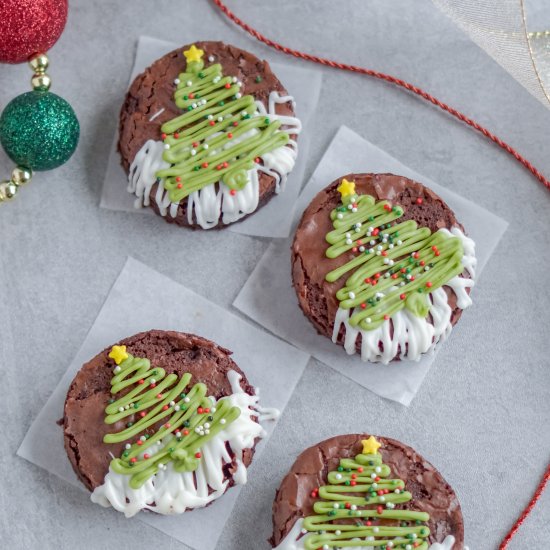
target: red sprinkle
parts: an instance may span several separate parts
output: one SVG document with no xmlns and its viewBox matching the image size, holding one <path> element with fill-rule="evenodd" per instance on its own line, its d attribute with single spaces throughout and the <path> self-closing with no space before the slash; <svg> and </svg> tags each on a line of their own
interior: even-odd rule
<svg viewBox="0 0 550 550">
<path fill-rule="evenodd" d="M 257 156 L 254 160 L 254 162 L 258 164 L 259 162 L 260 164 L 260 158 L 258 157 Z"/>
<path fill-rule="evenodd" d="M 202 407 L 198 407 L 197 411 L 200 415 L 201 414 L 204 412 Z"/>
<path fill-rule="evenodd" d="M 210 126 L 214 126 L 215 125 L 215 121 L 214 120 L 210 120 L 209 123 Z"/>
<path fill-rule="evenodd" d="M 144 453 L 143 458 L 146 459 L 150 458 L 150 455 L 148 453 Z"/>
<path fill-rule="evenodd" d="M 431 288 L 433 286 L 432 282 L 428 281 L 426 284 L 426 287 Z"/>
<path fill-rule="evenodd" d="M 169 408 L 168 405 L 164 405 L 162 408 L 162 410 L 166 411 Z"/>
<path fill-rule="evenodd" d="M 230 139 L 234 136 L 233 135 L 232 133 L 228 133 L 227 135 L 228 139 Z"/>
<path fill-rule="evenodd" d="M 379 279 L 381 276 L 381 274 L 379 273 L 377 273 L 373 276 L 377 279 Z"/>
<path fill-rule="evenodd" d="M 440 252 L 438 251 L 436 251 L 435 254 L 435 256 L 440 256 Z"/>
<path fill-rule="evenodd" d="M 406 294 L 402 293 L 400 296 L 400 298 L 401 300 L 405 300 L 406 298 Z"/>
<path fill-rule="evenodd" d="M 377 513 L 381 515 L 383 512 L 383 508 L 382 506 L 378 506 L 377 509 Z"/>
<path fill-rule="evenodd" d="M 167 136 L 165 133 L 162 133 L 161 136 L 162 140 L 165 140 Z"/>
<path fill-rule="evenodd" d="M 142 411 L 139 413 L 142 418 L 146 416 L 146 412 L 144 411 Z"/>
<path fill-rule="evenodd" d="M 179 133 L 175 132 L 177 133 L 174 133 L 174 138 L 177 139 L 179 138 Z"/>
<path fill-rule="evenodd" d="M 386 256 L 388 255 L 387 250 L 386 252 L 385 250 L 381 252 L 381 255 L 385 257 Z"/>
<path fill-rule="evenodd" d="M 141 439 L 137 441 L 137 445 L 140 446 L 144 443 L 143 442 Z"/>
<path fill-rule="evenodd" d="M 198 452 L 196 453 L 195 454 L 195 458 L 200 459 L 202 455 L 200 454 L 202 453 Z"/>
<path fill-rule="evenodd" d="M 398 277 L 399 276 L 395 273 L 391 275 L 392 280 L 393 279 L 397 279 Z"/>
<path fill-rule="evenodd" d="M 180 182 L 177 186 L 178 189 L 181 189 L 183 186 Z"/>
<path fill-rule="evenodd" d="M 141 380 L 138 380 L 138 384 L 144 384 L 144 380 L 143 379 L 139 379 Z"/>
<path fill-rule="evenodd" d="M 183 433 L 184 435 L 188 435 L 189 434 L 189 430 L 185 429 L 184 428 Z"/>
<path fill-rule="evenodd" d="M 188 96 L 190 99 L 194 99 L 195 96 L 194 93 L 189 93 Z"/>
<path fill-rule="evenodd" d="M 162 393 L 161 395 L 160 393 L 156 395 L 157 399 L 162 399 L 163 395 L 162 397 Z"/>
<path fill-rule="evenodd" d="M 235 194 L 236 196 L 236 191 L 235 189 L 231 189 L 230 191 L 230 195 L 234 196 Z"/>
<path fill-rule="evenodd" d="M 171 427 L 171 424 L 169 423 L 167 423 L 163 426 L 167 429 Z"/>
<path fill-rule="evenodd" d="M 132 457 L 130 460 L 131 463 L 134 463 L 138 460 L 134 457 Z"/>
<path fill-rule="evenodd" d="M 380 229 L 376 228 L 372 231 L 372 235 L 377 236 L 379 234 L 379 230 Z"/>
<path fill-rule="evenodd" d="M 181 178 L 182 177 L 178 176 L 175 178 L 176 182 L 181 182 Z"/>
<path fill-rule="evenodd" d="M 352 508 L 351 507 L 351 504 L 348 502 L 345 503 L 345 508 L 348 509 Z"/>
<path fill-rule="evenodd" d="M 224 162 L 223 165 L 224 168 L 227 168 L 228 167 L 228 163 L 226 162 Z"/>
<path fill-rule="evenodd" d="M 231 88 L 231 84 L 230 83 L 226 83 L 225 86 L 226 90 L 227 89 Z"/>
<path fill-rule="evenodd" d="M 425 261 L 423 259 L 421 262 L 420 260 L 420 265 L 423 266 L 425 265 Z"/>
<path fill-rule="evenodd" d="M 357 482 L 355 481 L 350 481 L 350 485 L 353 486 L 355 486 Z"/>
<path fill-rule="evenodd" d="M 239 122 L 235 121 L 232 123 L 234 127 L 237 127 L 238 125 L 238 123 Z"/>
<path fill-rule="evenodd" d="M 389 315 L 385 314 L 387 315 L 384 315 L 384 320 L 389 320 L 390 316 L 389 318 Z"/>
<path fill-rule="evenodd" d="M 353 247 L 352 250 L 352 252 L 356 253 L 358 251 L 357 247 Z"/>
<path fill-rule="evenodd" d="M 362 473 L 364 471 L 363 468 L 364 467 L 358 467 L 357 471 L 360 473 Z"/>
<path fill-rule="evenodd" d="M 203 162 L 202 165 L 203 168 L 208 168 L 209 165 L 208 162 Z"/>
<path fill-rule="evenodd" d="M 419 205 L 423 203 L 423 199 L 419 197 L 419 198 L 416 199 L 416 203 L 419 204 Z"/>
<path fill-rule="evenodd" d="M 193 142 L 192 145 L 193 148 L 197 148 L 199 145 L 199 143 L 197 142 Z"/>
<path fill-rule="evenodd" d="M 210 408 L 205 408 L 204 411 L 205 413 L 209 413 L 210 412 Z"/>
<path fill-rule="evenodd" d="M 366 305 L 365 303 L 361 303 L 360 307 L 363 309 L 366 309 Z"/>
</svg>

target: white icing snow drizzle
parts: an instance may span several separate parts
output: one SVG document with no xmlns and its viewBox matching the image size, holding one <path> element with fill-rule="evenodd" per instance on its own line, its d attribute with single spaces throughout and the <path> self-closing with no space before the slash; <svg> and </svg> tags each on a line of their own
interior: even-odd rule
<svg viewBox="0 0 550 550">
<path fill-rule="evenodd" d="M 298 150 L 296 141 L 290 138 L 286 144 L 260 156 L 263 162 L 247 172 L 249 181 L 240 191 L 232 196 L 230 188 L 221 181 L 212 184 L 190 194 L 187 200 L 187 220 L 189 224 L 197 223 L 205 230 L 217 225 L 220 220 L 225 224 L 230 224 L 255 211 L 259 202 L 259 173 L 266 173 L 274 178 L 276 194 L 283 191 L 288 175 L 294 167 Z M 136 195 L 135 208 L 150 205 L 149 195 L 152 187 L 157 181 L 156 172 L 170 166 L 163 159 L 164 145 L 162 141 L 148 140 L 137 153 L 130 167 L 128 178 L 128 192 Z M 277 91 L 272 91 L 269 96 L 267 109 L 261 101 L 255 101 L 257 111 L 251 116 L 267 116 L 281 122 L 280 130 L 291 135 L 298 135 L 301 130 L 301 121 L 295 117 L 276 114 L 276 104 L 294 103 L 292 96 L 280 96 Z M 179 203 L 171 203 L 161 179 L 154 199 L 162 216 L 176 217 Z M 225 145 L 223 149 L 229 149 L 251 135 L 249 131 Z M 214 148 L 209 154 L 214 156 L 217 152 Z M 219 135 L 215 133 L 210 139 Z"/>
<path fill-rule="evenodd" d="M 426 318 L 416 316 L 404 307 L 379 327 L 372 330 L 365 330 L 352 327 L 349 323 L 349 319 L 355 310 L 338 308 L 335 318 L 332 340 L 336 343 L 341 326 L 345 326 L 344 348 L 349 355 L 356 353 L 357 338 L 361 335 L 361 357 L 364 361 L 388 363 L 396 357 L 418 361 L 422 355 L 433 350 L 436 344 L 445 340 L 452 330 L 451 318 L 452 312 L 443 286 L 429 294 L 432 323 Z M 458 307 L 463 310 L 473 304 L 467 290 L 474 286 L 475 269 L 477 262 L 475 255 L 475 242 L 463 234 L 459 227 L 453 227 L 451 231 L 444 229 L 438 230 L 461 239 L 464 252 L 462 263 L 471 278 L 456 276 L 445 284 L 456 294 Z M 393 336 L 390 332 L 391 324 L 393 325 Z"/>
<path fill-rule="evenodd" d="M 188 509 L 201 508 L 221 496 L 226 490 L 229 480 L 224 480 L 223 466 L 232 462 L 232 458 L 226 447 L 227 442 L 234 456 L 236 469 L 232 476 L 235 484 L 244 484 L 247 480 L 247 471 L 242 461 L 243 452 L 254 447 L 255 439 L 264 437 L 266 432 L 256 420 L 262 421 L 279 417 L 279 413 L 274 409 L 263 409 L 258 406 L 259 394 L 251 396 L 242 390 L 240 383 L 241 377 L 236 371 L 229 371 L 227 375 L 232 391 L 230 396 L 222 398 L 230 401 L 231 406 L 240 407 L 241 415 L 200 448 L 202 457 L 195 472 L 175 472 L 170 461 L 138 489 L 130 488 L 130 476 L 117 473 L 110 468 L 103 484 L 95 489 L 90 497 L 92 501 L 106 507 L 110 506 L 130 517 L 144 509 L 152 510 L 160 514 L 169 515 L 182 513 Z M 159 440 L 158 449 L 162 449 L 167 442 Z M 157 451 L 153 448 L 146 451 L 151 455 Z"/>
<path fill-rule="evenodd" d="M 295 523 L 292 528 L 286 536 L 274 550 L 305 550 L 305 542 L 307 539 L 308 535 L 306 530 L 302 528 L 303 519 L 299 519 Z M 455 547 L 455 539 L 452 535 L 448 535 L 442 543 L 433 543 L 428 550 L 461 550 Z M 376 550 L 381 547 L 363 546 L 346 547 L 346 550 Z M 464 546 L 463 550 L 468 550 L 468 548 Z"/>
</svg>

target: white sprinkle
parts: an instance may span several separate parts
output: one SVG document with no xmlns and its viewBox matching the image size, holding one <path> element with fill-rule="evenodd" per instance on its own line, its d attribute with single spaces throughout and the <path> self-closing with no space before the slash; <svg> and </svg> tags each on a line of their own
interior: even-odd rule
<svg viewBox="0 0 550 550">
<path fill-rule="evenodd" d="M 378 484 L 376 483 L 372 483 L 372 488 L 376 489 L 378 486 Z M 376 478 L 376 475 L 372 474 L 371 473 L 371 477 Z"/>
<path fill-rule="evenodd" d="M 213 118 L 213 115 L 208 115 L 208 120 L 213 120 L 214 116 Z"/>
<path fill-rule="evenodd" d="M 215 408 L 217 407 L 212 407 L 211 409 L 211 413 L 215 413 L 217 409 Z M 256 388 L 257 392 L 259 388 Z"/>
<path fill-rule="evenodd" d="M 205 435 L 207 435 L 211 432 L 210 431 L 209 429 L 205 429 L 204 432 Z"/>
<path fill-rule="evenodd" d="M 175 402 L 174 401 L 170 401 L 169 405 L 172 407 L 176 406 L 175 405 Z"/>
<path fill-rule="evenodd" d="M 338 213 L 337 216 L 338 219 L 343 219 L 343 215 L 342 213 Z"/>
<path fill-rule="evenodd" d="M 367 323 L 371 323 L 371 318 L 369 317 L 367 317 L 366 320 Z"/>
<path fill-rule="evenodd" d="M 342 479 L 342 475 L 338 473 L 338 474 L 335 475 L 335 478 L 338 480 Z M 337 503 L 335 506 L 336 507 L 338 507 Z"/>
<path fill-rule="evenodd" d="M 348 297 L 349 295 L 349 298 L 353 300 L 354 298 L 355 300 L 355 293 L 353 292 L 349 292 Z"/>
<path fill-rule="evenodd" d="M 210 62 L 213 62 L 215 59 L 213 55 L 211 55 L 208 57 L 208 61 Z"/>
<path fill-rule="evenodd" d="M 236 83 L 237 81 L 237 77 L 233 76 L 231 80 L 232 80 L 233 83 Z"/>
<path fill-rule="evenodd" d="M 394 265 L 394 260 L 389 259 L 391 260 L 389 260 L 389 265 L 392 266 Z"/>
<path fill-rule="evenodd" d="M 353 207 L 352 210 L 353 213 L 357 212 L 357 208 Z"/>
<path fill-rule="evenodd" d="M 379 245 L 375 248 L 377 248 L 377 250 L 381 251 L 383 248 L 381 245 Z"/>
<path fill-rule="evenodd" d="M 175 405 L 174 408 L 175 411 L 179 411 L 180 410 L 180 406 L 179 405 Z"/>
<path fill-rule="evenodd" d="M 395 248 L 394 247 L 394 245 L 393 244 L 389 244 L 388 248 L 391 249 Z"/>
<path fill-rule="evenodd" d="M 338 503 L 334 503 L 333 506 L 334 509 L 338 509 L 339 507 Z"/>
<path fill-rule="evenodd" d="M 352 511 L 356 511 L 357 510 L 357 506 L 356 505 L 352 505 L 351 508 Z"/>
<path fill-rule="evenodd" d="M 376 254 L 376 255 L 381 256 L 381 251 L 377 251 Z"/>
<path fill-rule="evenodd" d="M 186 403 L 189 403 L 190 402 L 190 398 L 189 397 L 185 397 L 183 401 Z"/>
<path fill-rule="evenodd" d="M 429 271 L 430 269 L 430 267 L 429 266 L 425 266 L 424 269 L 424 271 Z"/>
<path fill-rule="evenodd" d="M 180 80 L 181 79 L 178 78 L 174 79 L 174 83 L 175 85 L 179 85 L 180 84 Z"/>
<path fill-rule="evenodd" d="M 355 227 L 358 228 L 362 227 L 362 224 L 359 222 L 355 224 Z"/>
<path fill-rule="evenodd" d="M 190 151 L 191 156 L 195 156 L 197 152 L 195 151 L 197 150 L 193 149 Z"/>
<path fill-rule="evenodd" d="M 238 93 L 235 94 L 235 98 L 238 99 L 240 99 L 242 96 L 242 94 L 238 92 Z"/>
<path fill-rule="evenodd" d="M 398 247 L 399 246 L 403 244 L 401 240 L 398 240 L 397 243 Z"/>
<path fill-rule="evenodd" d="M 223 117 L 219 116 L 221 117 L 218 117 L 217 121 L 220 122 L 224 121 L 223 120 Z"/>
<path fill-rule="evenodd" d="M 223 419 L 220 420 L 220 424 L 222 424 L 222 425 L 226 423 L 226 419 L 221 418 Z"/>
<path fill-rule="evenodd" d="M 181 438 L 181 432 L 177 431 L 176 433 L 175 431 L 175 436 L 179 438 L 180 436 Z"/>
<path fill-rule="evenodd" d="M 346 232 L 345 235 L 346 238 L 350 238 L 351 237 L 351 233 L 350 232 Z"/>
<path fill-rule="evenodd" d="M 407 274 L 406 277 L 408 280 L 411 280 L 412 276 L 409 274 Z"/>
<path fill-rule="evenodd" d="M 150 380 L 150 384 L 155 384 L 156 382 L 156 378 L 155 380 L 154 378 Z"/>
<path fill-rule="evenodd" d="M 114 372 L 117 373 L 121 371 L 121 367 L 119 366 L 117 366 L 114 368 Z"/>
<path fill-rule="evenodd" d="M 193 103 L 192 105 L 193 109 L 197 108 L 197 103 Z"/>
<path fill-rule="evenodd" d="M 127 443 L 126 445 L 125 443 L 125 449 L 128 450 L 131 448 L 131 444 Z"/>
<path fill-rule="evenodd" d="M 124 412 L 124 406 L 123 408 L 122 406 L 118 408 L 119 412 Z"/>
<path fill-rule="evenodd" d="M 348 238 L 349 239 L 345 239 L 347 240 L 345 241 L 347 245 L 351 245 L 352 244 L 352 240 Z"/>
<path fill-rule="evenodd" d="M 164 149 L 168 150 L 169 148 L 170 150 L 170 146 L 167 142 L 165 145 L 164 143 Z"/>
<path fill-rule="evenodd" d="M 374 533 L 378 533 L 379 531 L 379 527 L 375 527 L 377 526 L 373 527 L 373 531 Z"/>
<path fill-rule="evenodd" d="M 369 476 L 373 479 L 375 479 L 377 477 L 375 473 L 373 473 Z M 374 484 L 373 485 L 374 487 Z"/>
<path fill-rule="evenodd" d="M 360 246 L 359 249 L 360 252 L 364 252 L 365 251 L 365 247 L 364 246 Z"/>
<path fill-rule="evenodd" d="M 375 229 L 373 227 L 369 227 L 368 230 L 370 232 L 371 232 Z"/>
<path fill-rule="evenodd" d="M 337 536 L 341 535 L 341 531 L 340 530 L 336 530 L 335 533 L 336 537 Z"/>
<path fill-rule="evenodd" d="M 384 264 L 388 265 L 390 260 L 387 258 L 384 259 Z"/>
<path fill-rule="evenodd" d="M 210 422 L 209 424 L 208 422 L 204 424 L 204 428 L 207 429 L 211 428 L 210 427 Z"/>
<path fill-rule="evenodd" d="M 206 142 L 204 145 L 203 143 L 203 149 L 206 150 L 210 147 L 209 146 Z"/>
<path fill-rule="evenodd" d="M 186 84 L 188 87 L 192 86 L 193 82 L 190 80 L 189 79 L 186 83 Z"/>
<path fill-rule="evenodd" d="M 385 502 L 385 498 L 384 496 L 380 496 L 379 499 L 380 502 Z"/>
<path fill-rule="evenodd" d="M 374 240 L 372 240 L 368 243 L 371 245 L 375 245 L 376 243 L 376 241 Z"/>
</svg>

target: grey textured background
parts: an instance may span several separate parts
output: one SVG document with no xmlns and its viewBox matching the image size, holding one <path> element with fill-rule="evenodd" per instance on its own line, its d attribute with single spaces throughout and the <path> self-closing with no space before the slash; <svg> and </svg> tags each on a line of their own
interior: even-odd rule
<svg viewBox="0 0 550 550">
<path fill-rule="evenodd" d="M 431 106 L 390 86 L 357 76 L 326 70 L 308 168 L 309 175 L 338 126 L 343 122 L 411 167 L 503 216 L 512 224 L 475 288 L 475 304 L 458 327 L 470 344 L 465 350 L 453 338 L 444 346 L 419 395 L 408 409 L 381 399 L 315 361 L 310 363 L 263 458 L 242 494 L 231 523 L 226 528 L 219 549 L 262 549 L 270 532 L 270 507 L 276 486 L 300 449 L 338 432 L 369 431 L 401 439 L 417 448 L 444 473 L 461 498 L 471 550 L 493 550 L 529 499 L 549 459 L 550 425 L 548 358 L 550 239 L 550 197 L 547 191 L 505 153 Z M 280 58 L 223 20 L 207 0 L 113 2 L 73 0 L 67 30 L 51 52 L 53 89 L 70 101 L 80 117 L 83 138 L 73 160 L 53 173 L 39 175 L 14 203 L 3 207 L 0 215 L 1 361 L 0 410 L 4 423 L 1 450 L 0 535 L 3 548 L 140 548 L 181 546 L 151 529 L 93 505 L 76 490 L 13 455 L 17 446 L 81 343 L 128 253 L 222 305 L 229 305 L 264 250 L 268 242 L 225 232 L 197 233 L 176 230 L 158 219 L 100 210 L 97 205 L 106 160 L 139 34 L 177 39 L 182 25 L 193 25 L 197 39 L 224 39 L 270 59 Z M 426 0 L 280 1 L 231 0 L 230 4 L 245 19 L 271 37 L 303 49 L 383 70 L 417 83 L 477 119 L 528 156 L 544 172 L 550 175 L 550 114 Z M 540 548 L 550 537 L 550 490 L 512 543 L 510 549 Z M 26 90 L 30 72 L 23 66 L 0 66 L 0 105 Z M 0 155 L 0 167 L 6 175 L 11 163 Z"/>
</svg>

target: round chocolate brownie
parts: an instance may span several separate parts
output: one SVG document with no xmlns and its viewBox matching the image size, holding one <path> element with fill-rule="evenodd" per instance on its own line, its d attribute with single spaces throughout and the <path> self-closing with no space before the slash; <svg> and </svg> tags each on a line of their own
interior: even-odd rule
<svg viewBox="0 0 550 550">
<path fill-rule="evenodd" d="M 222 42 L 198 42 L 170 52 L 154 63 L 134 80 L 128 92 L 120 113 L 118 148 L 122 164 L 129 177 L 128 190 L 137 195 L 136 204 L 150 206 L 169 223 L 197 228 L 223 227 L 251 214 L 282 190 L 288 175 L 294 167 L 297 153 L 296 139 L 302 127 L 294 112 L 294 102 L 267 63 L 248 52 Z"/>
<path fill-rule="evenodd" d="M 64 410 L 64 439 L 66 452 L 74 470 L 84 485 L 92 492 L 92 500 L 106 506 L 112 506 L 130 516 L 144 508 L 163 514 L 181 513 L 186 510 L 208 505 L 235 484 L 246 482 L 246 469 L 252 460 L 256 443 L 265 433 L 258 422 L 258 413 L 255 409 L 258 397 L 243 373 L 231 358 L 231 352 L 202 337 L 184 333 L 153 330 L 130 337 L 103 351 L 83 366 L 74 378 L 67 395 Z"/>
<path fill-rule="evenodd" d="M 292 247 L 292 279 L 300 307 L 319 333 L 344 346 L 348 354 L 359 352 L 363 360 L 386 363 L 404 358 L 416 360 L 446 338 L 461 315 L 462 310 L 471 304 L 469 293 L 472 286 L 476 263 L 474 242 L 465 235 L 453 212 L 439 196 L 421 184 L 400 176 L 389 174 L 349 174 L 335 181 L 316 195 L 304 213 L 296 231 Z"/>
<path fill-rule="evenodd" d="M 335 436 L 311 447 L 300 454 L 278 489 L 273 506 L 273 533 L 270 543 L 279 550 L 290 550 L 349 547 L 351 541 L 362 541 L 357 546 L 365 547 L 365 541 L 377 541 L 376 548 L 404 548 L 407 543 L 411 548 L 449 550 L 463 550 L 464 532 L 462 513 L 456 494 L 438 471 L 418 453 L 406 445 L 393 439 L 362 434 Z"/>
</svg>

